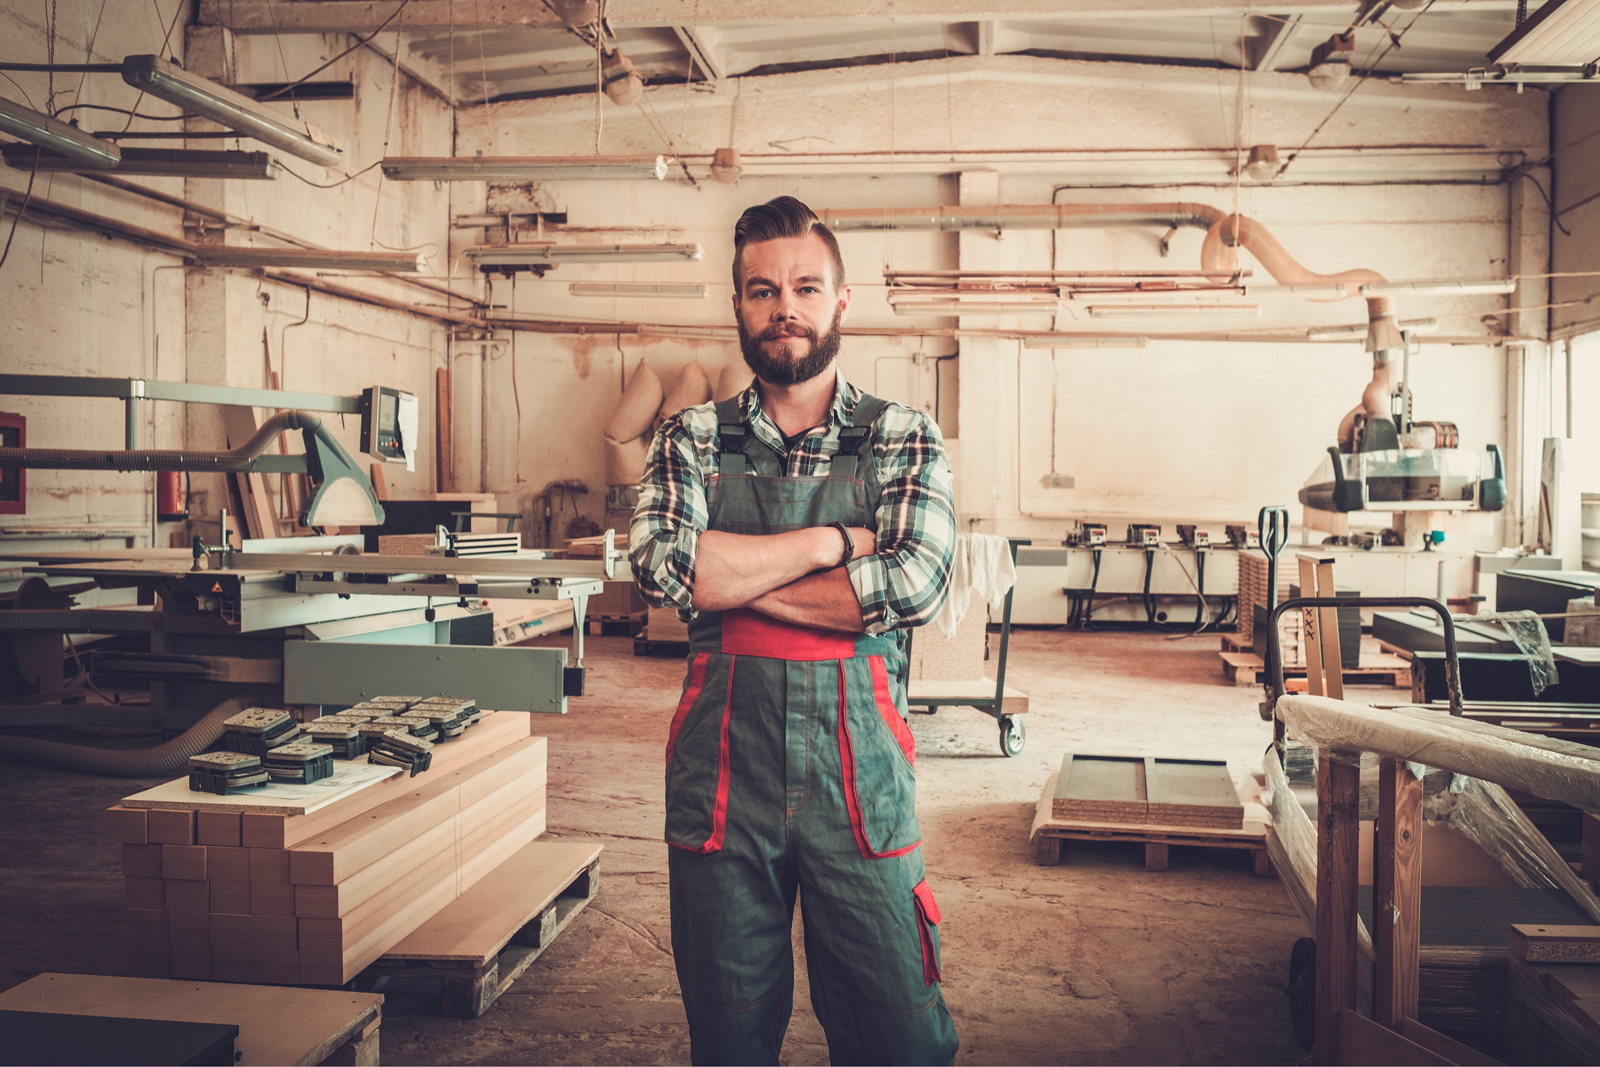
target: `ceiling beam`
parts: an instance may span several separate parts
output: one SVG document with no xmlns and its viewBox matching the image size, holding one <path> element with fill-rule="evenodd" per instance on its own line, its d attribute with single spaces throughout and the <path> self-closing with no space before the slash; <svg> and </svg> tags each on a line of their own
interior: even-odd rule
<svg viewBox="0 0 1600 1067">
<path fill-rule="evenodd" d="M 1246 60 L 1253 71 L 1268 72 L 1275 70 L 1284 48 L 1296 34 L 1301 15 L 1290 15 L 1273 18 L 1266 33 L 1246 40 Z"/>
<path fill-rule="evenodd" d="M 996 21 L 992 19 L 977 22 L 977 51 L 980 56 L 991 56 L 995 55 Z"/>
<path fill-rule="evenodd" d="M 897 20 L 948 22 L 1020 17 L 1097 18 L 1249 14 L 1256 8 L 1247 0 L 982 0 L 898 0 L 893 13 Z M 395 13 L 398 0 L 200 0 L 197 18 L 200 24 L 224 26 L 239 33 L 370 32 Z M 815 0 L 800 6 L 789 0 L 608 0 L 607 21 L 616 26 L 680 26 L 694 23 L 811 20 L 823 18 L 854 19 L 862 17 L 861 0 Z M 493 0 L 469 5 L 448 0 L 410 0 L 401 19 L 406 29 L 522 26 L 557 29 L 563 25 L 541 0 Z M 1358 6 L 1349 0 L 1276 0 L 1274 11 L 1335 11 L 1348 15 Z M 1463 0 L 1438 0 L 1436 7 L 1459 5 Z"/>
<path fill-rule="evenodd" d="M 727 65 L 725 59 L 709 41 L 705 32 L 694 26 L 685 26 L 675 25 L 671 27 L 695 65 L 705 77 L 711 80 L 719 80 L 727 76 Z"/>
</svg>

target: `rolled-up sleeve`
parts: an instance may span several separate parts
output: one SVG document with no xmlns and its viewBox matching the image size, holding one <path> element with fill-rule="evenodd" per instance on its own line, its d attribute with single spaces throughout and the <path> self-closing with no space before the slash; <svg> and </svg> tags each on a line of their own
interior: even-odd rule
<svg viewBox="0 0 1600 1067">
<path fill-rule="evenodd" d="M 924 413 L 912 411 L 913 421 L 905 436 L 876 446 L 882 449 L 877 464 L 882 490 L 877 511 L 877 552 L 848 564 L 848 575 L 860 602 L 866 633 L 873 634 L 922 625 L 934 618 L 948 590 L 955 540 L 953 477 L 938 428 Z"/>
<path fill-rule="evenodd" d="M 629 553 L 633 573 L 643 598 L 655 607 L 674 607 L 689 613 L 692 598 L 699 534 L 708 525 L 705 493 L 694 445 L 679 417 L 673 416 L 661 425 L 648 452 L 639 500 L 630 526 Z"/>
</svg>

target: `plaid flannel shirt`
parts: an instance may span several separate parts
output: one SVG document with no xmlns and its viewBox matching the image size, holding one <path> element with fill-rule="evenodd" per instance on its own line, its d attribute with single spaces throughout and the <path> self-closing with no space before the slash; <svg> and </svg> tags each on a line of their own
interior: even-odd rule
<svg viewBox="0 0 1600 1067">
<path fill-rule="evenodd" d="M 955 538 L 952 476 L 939 429 L 925 413 L 890 403 L 873 426 L 871 454 L 882 491 L 876 513 L 877 552 L 848 563 L 847 573 L 860 603 L 866 632 L 872 634 L 925 624 L 938 612 L 948 589 Z M 676 607 L 685 621 L 697 613 L 691 608 L 699 534 L 708 526 L 707 486 L 717 467 L 718 423 L 713 403 L 687 408 L 661 423 L 648 453 L 639 502 L 632 521 L 628 546 L 634 575 L 645 600 L 656 607 Z M 839 448 L 839 431 L 849 420 L 862 393 L 839 376 L 827 422 L 786 450 L 782 433 L 762 408 L 755 382 L 739 400 L 754 435 L 782 456 L 787 454 L 787 476 L 824 476 Z"/>
</svg>

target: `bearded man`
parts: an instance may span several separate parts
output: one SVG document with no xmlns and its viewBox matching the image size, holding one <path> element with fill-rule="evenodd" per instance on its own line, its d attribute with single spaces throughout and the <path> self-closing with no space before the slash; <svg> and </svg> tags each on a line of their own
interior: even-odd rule
<svg viewBox="0 0 1600 1067">
<path fill-rule="evenodd" d="M 747 391 L 730 400 L 688 408 L 663 422 L 652 444 L 629 540 L 634 575 L 650 604 L 677 607 L 689 626 L 688 673 L 667 741 L 665 837 L 669 848 L 672 943 L 696 1063 L 777 1064 L 794 995 L 791 925 L 799 893 L 811 997 L 834 1063 L 951 1064 L 959 1042 L 939 987 L 939 911 L 925 877 L 915 810 L 914 744 L 905 719 L 904 658 L 898 634 L 933 619 L 947 592 L 954 541 L 951 474 L 939 430 L 924 413 L 868 396 L 845 381 L 835 364 L 850 296 L 836 239 L 808 207 L 790 196 L 746 210 L 735 230 L 733 303 L 744 357 L 757 376 Z"/>
</svg>

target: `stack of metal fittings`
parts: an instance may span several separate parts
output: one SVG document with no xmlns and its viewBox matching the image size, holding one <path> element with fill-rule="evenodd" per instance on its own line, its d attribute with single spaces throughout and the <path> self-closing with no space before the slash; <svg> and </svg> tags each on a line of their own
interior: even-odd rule
<svg viewBox="0 0 1600 1067">
<path fill-rule="evenodd" d="M 271 749 L 294 741 L 300 736 L 300 728 L 285 709 L 250 708 L 225 720 L 223 739 L 229 750 L 265 757 Z"/>
<path fill-rule="evenodd" d="M 309 784 L 331 776 L 333 769 L 333 748 L 329 744 L 314 742 L 298 742 L 276 747 L 268 753 L 264 760 L 265 766 L 273 781 L 297 782 Z"/>
<path fill-rule="evenodd" d="M 225 795 L 232 789 L 265 785 L 269 780 L 268 771 L 263 767 L 261 757 L 251 754 L 233 751 L 204 753 L 190 757 L 188 761 L 190 790 Z"/>
</svg>

